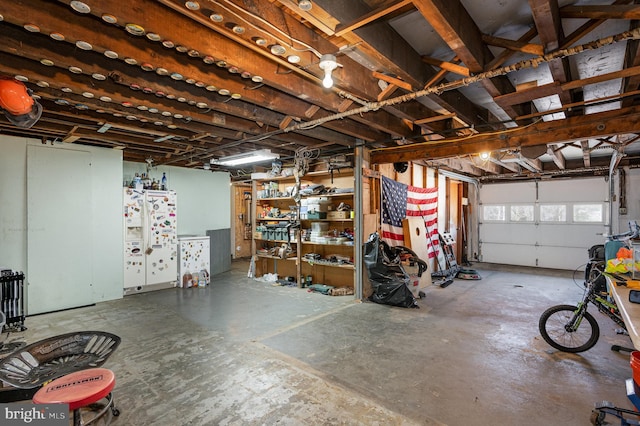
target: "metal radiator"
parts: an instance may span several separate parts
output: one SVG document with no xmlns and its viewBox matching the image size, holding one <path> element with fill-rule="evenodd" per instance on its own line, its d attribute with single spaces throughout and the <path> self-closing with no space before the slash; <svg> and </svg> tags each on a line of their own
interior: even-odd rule
<svg viewBox="0 0 640 426">
<path fill-rule="evenodd" d="M 21 331 L 27 329 L 24 325 L 25 317 L 24 286 L 24 273 L 4 270 L 0 276 L 0 310 L 6 315 L 6 322 L 5 327 L 16 328 Z"/>
</svg>

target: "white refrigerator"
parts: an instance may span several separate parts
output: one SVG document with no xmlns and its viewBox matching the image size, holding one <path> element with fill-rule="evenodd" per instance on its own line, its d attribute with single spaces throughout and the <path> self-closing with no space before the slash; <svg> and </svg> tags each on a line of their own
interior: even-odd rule
<svg viewBox="0 0 640 426">
<path fill-rule="evenodd" d="M 131 188 L 124 188 L 124 295 L 172 287 L 177 285 L 177 196 L 175 191 L 138 190 Z"/>
<path fill-rule="evenodd" d="M 179 247 L 178 252 L 179 256 L 178 271 L 178 286 L 185 288 L 194 287 L 206 287 L 210 282 L 210 240 L 209 236 L 182 235 L 178 237 Z"/>
</svg>

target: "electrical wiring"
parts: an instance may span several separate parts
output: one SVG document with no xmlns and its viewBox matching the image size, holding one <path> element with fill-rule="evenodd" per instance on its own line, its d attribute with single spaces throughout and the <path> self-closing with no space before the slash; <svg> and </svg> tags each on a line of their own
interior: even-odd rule
<svg viewBox="0 0 640 426">
<path fill-rule="evenodd" d="M 273 30 L 277 32 L 282 36 L 304 47 L 304 49 L 299 49 L 293 46 L 293 44 L 282 40 L 266 30 L 255 25 L 251 22 L 231 10 L 217 1 L 214 0 L 210 2 L 217 5 L 220 7 L 253 28 L 275 39 L 280 43 L 287 45 L 292 50 L 299 52 L 303 52 L 310 51 L 319 58 L 323 55 L 307 43 L 294 38 L 289 35 L 261 17 L 246 10 L 241 8 L 228 0 L 224 0 L 224 2 L 251 16 L 253 18 L 259 21 Z"/>
</svg>

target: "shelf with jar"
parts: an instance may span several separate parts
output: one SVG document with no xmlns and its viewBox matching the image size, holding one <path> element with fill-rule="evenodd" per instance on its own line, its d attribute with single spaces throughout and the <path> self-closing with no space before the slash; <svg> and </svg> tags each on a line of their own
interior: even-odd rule
<svg viewBox="0 0 640 426">
<path fill-rule="evenodd" d="M 259 260 L 256 264 L 256 277 L 268 273 L 277 273 L 279 278 L 294 275 L 300 287 L 313 283 L 332 285 L 338 287 L 353 286 L 355 279 L 353 236 L 354 213 L 352 208 L 354 193 L 353 171 L 333 175 L 329 172 L 310 172 L 300 179 L 301 184 L 298 188 L 293 177 L 282 177 L 253 181 L 255 194 L 254 201 L 254 235 L 253 242 L 254 252 Z M 283 245 L 290 247 L 290 259 L 295 255 L 295 262 L 283 259 L 277 253 Z M 289 235 L 281 230 L 289 225 Z"/>
<path fill-rule="evenodd" d="M 280 279 L 286 276 L 299 277 L 299 246 L 298 242 L 299 220 L 298 206 L 291 195 L 296 180 L 292 177 L 288 179 L 253 180 L 253 186 L 254 196 L 252 222 L 253 232 L 252 247 L 256 260 L 255 276 L 259 277 L 268 273 L 277 273 Z"/>
</svg>

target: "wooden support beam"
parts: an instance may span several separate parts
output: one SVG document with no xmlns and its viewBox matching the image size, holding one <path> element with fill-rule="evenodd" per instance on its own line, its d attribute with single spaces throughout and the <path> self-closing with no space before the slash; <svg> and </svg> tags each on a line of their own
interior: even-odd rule
<svg viewBox="0 0 640 426">
<path fill-rule="evenodd" d="M 584 140 L 580 142 L 582 147 L 583 162 L 585 167 L 590 167 L 591 165 L 591 160 L 589 144 L 588 140 Z"/>
<path fill-rule="evenodd" d="M 79 135 L 73 134 L 78 130 L 78 126 L 73 126 L 73 127 L 62 140 L 62 142 L 67 143 L 72 143 L 81 138 L 83 136 L 78 134 Z"/>
<path fill-rule="evenodd" d="M 435 122 L 443 120 L 452 119 L 456 117 L 456 113 L 452 113 L 448 114 L 445 114 L 432 117 L 424 118 L 425 119 L 414 120 L 414 124 L 419 125 L 421 125 Z"/>
<path fill-rule="evenodd" d="M 486 65 L 486 71 L 495 69 L 503 65 L 516 51 L 506 49 L 499 54 L 492 60 Z M 530 29 L 515 42 L 520 43 L 526 43 L 530 41 L 537 36 L 537 28 L 533 27 Z"/>
<path fill-rule="evenodd" d="M 311 118 L 312 117 L 319 111 L 320 107 L 316 105 L 312 105 L 304 112 L 304 116 L 307 118 Z"/>
<path fill-rule="evenodd" d="M 565 158 L 560 147 L 554 144 L 547 145 L 547 152 L 552 158 L 558 169 L 563 170 L 565 169 Z"/>
<path fill-rule="evenodd" d="M 334 34 L 335 36 L 340 37 L 347 33 L 355 30 L 379 19 L 401 8 L 412 4 L 413 0 L 402 0 L 388 7 L 382 7 L 371 12 L 366 15 L 359 18 L 350 23 L 342 25 L 338 25 Z"/>
<path fill-rule="evenodd" d="M 388 84 L 386 88 L 380 93 L 378 94 L 377 101 L 381 101 L 390 97 L 398 88 L 399 87 L 394 84 Z"/>
<path fill-rule="evenodd" d="M 286 116 L 279 124 L 279 128 L 282 129 L 286 129 L 293 120 L 293 117 L 289 116 Z"/>
<path fill-rule="evenodd" d="M 640 5 L 609 5 L 587 6 L 575 6 L 570 5 L 560 8 L 560 17 L 567 19 L 601 19 L 605 20 L 610 19 L 635 20 L 640 19 Z"/>
<path fill-rule="evenodd" d="M 372 150 L 371 157 L 371 164 L 449 157 L 476 153 L 485 150 L 495 151 L 567 141 L 603 137 L 620 134 L 633 133 L 640 133 L 640 106 L 623 109 L 615 110 L 581 116 L 569 117 L 563 120 L 540 122 L 528 126 L 506 130 L 498 134 L 494 133 L 479 134 L 463 138 L 450 138 L 422 143 L 399 146 L 392 149 L 383 149 Z"/>
<path fill-rule="evenodd" d="M 400 79 L 392 77 L 383 73 L 377 72 L 375 71 L 371 73 L 373 77 L 387 82 L 388 83 L 404 89 L 408 91 L 413 91 L 412 86 L 408 83 Z"/>
<path fill-rule="evenodd" d="M 482 38 L 484 42 L 490 45 L 504 48 L 515 51 L 532 54 L 537 56 L 541 56 L 545 53 L 542 45 L 528 43 L 519 41 L 515 41 L 489 35 L 483 33 Z"/>
<path fill-rule="evenodd" d="M 343 112 L 350 108 L 353 103 L 353 101 L 349 99 L 345 99 L 338 107 L 338 112 Z"/>
<path fill-rule="evenodd" d="M 469 69 L 465 67 L 449 62 L 442 61 L 428 56 L 421 56 L 422 61 L 430 65 L 436 66 L 444 70 L 460 75 L 467 77 L 471 75 L 471 73 Z"/>
</svg>

